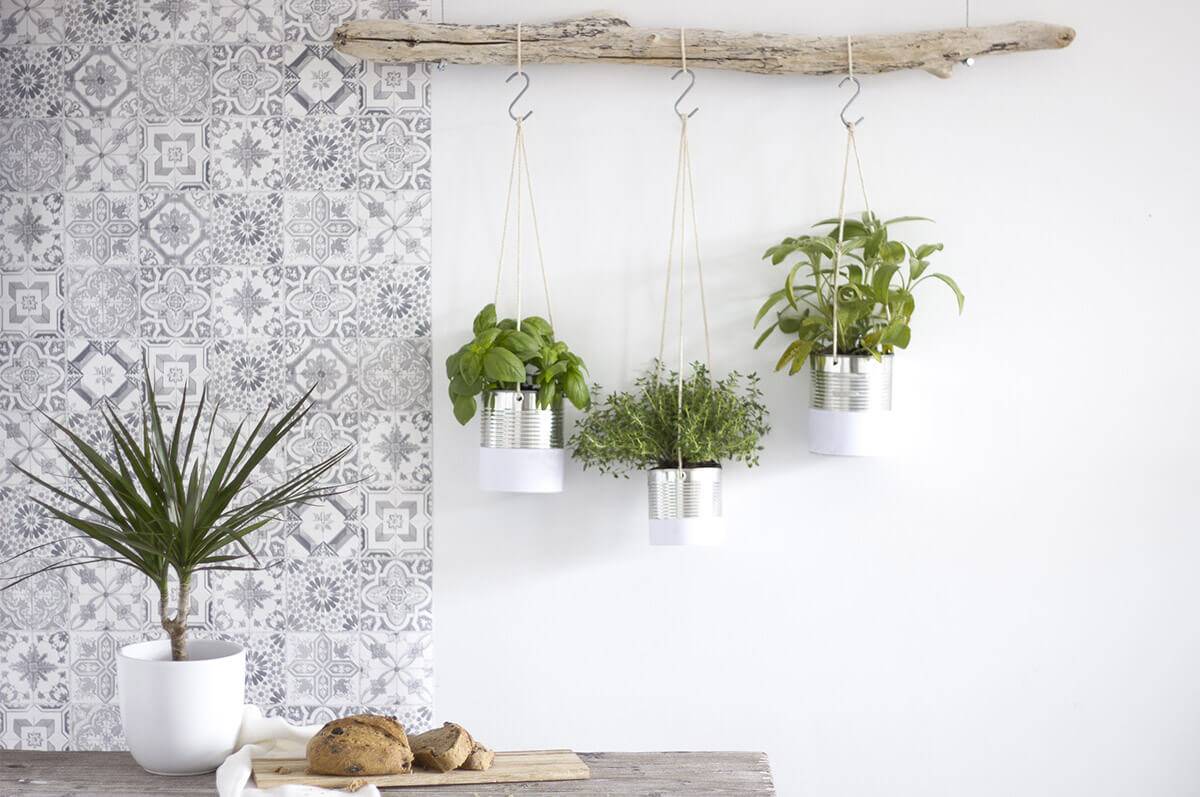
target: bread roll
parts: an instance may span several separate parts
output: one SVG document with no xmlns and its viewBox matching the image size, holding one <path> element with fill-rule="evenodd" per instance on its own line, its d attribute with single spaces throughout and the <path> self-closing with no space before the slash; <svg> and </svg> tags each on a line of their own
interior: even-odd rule
<svg viewBox="0 0 1200 797">
<path fill-rule="evenodd" d="M 338 775 L 381 775 L 411 772 L 413 754 L 403 727 L 394 717 L 371 715 L 356 715 L 330 721 L 309 741 L 306 752 L 309 772 L 315 774 Z"/>
</svg>

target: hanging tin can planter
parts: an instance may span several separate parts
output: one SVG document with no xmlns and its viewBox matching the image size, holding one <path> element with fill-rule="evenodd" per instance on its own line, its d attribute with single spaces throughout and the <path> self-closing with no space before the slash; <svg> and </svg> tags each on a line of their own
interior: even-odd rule
<svg viewBox="0 0 1200 797">
<path fill-rule="evenodd" d="M 678 468 L 655 468 L 647 471 L 649 502 L 649 521 L 650 543 L 654 545 L 718 545 L 724 542 L 725 530 L 722 509 L 722 470 L 720 466 Z"/>
<path fill-rule="evenodd" d="M 797 375 L 807 363 L 811 366 L 809 446 L 813 453 L 854 456 L 876 456 L 890 454 L 895 444 L 891 399 L 894 350 L 908 350 L 912 339 L 912 321 L 916 306 L 914 291 L 923 281 L 939 281 L 951 290 L 962 313 L 964 297 L 953 277 L 930 270 L 930 259 L 944 248 L 941 243 L 907 243 L 897 238 L 895 226 L 932 220 L 914 214 L 882 219 L 869 209 L 864 175 L 855 135 L 863 117 L 853 120 L 845 114 L 861 92 L 861 83 L 854 75 L 853 41 L 847 38 L 847 74 L 838 85 L 850 84 L 855 91 L 839 115 L 847 133 L 837 214 L 813 225 L 824 230 L 821 235 L 790 236 L 766 251 L 763 258 L 787 271 L 783 287 L 769 295 L 755 318 L 756 327 L 776 307 L 775 320 L 759 337 L 756 349 L 777 330 L 789 341 L 775 367 Z M 852 163 L 865 210 L 859 215 L 847 213 L 846 202 Z"/>
<path fill-rule="evenodd" d="M 889 454 L 892 448 L 893 429 L 891 408 L 893 355 L 884 355 L 878 360 L 868 355 L 833 355 L 823 354 L 810 357 L 811 377 L 809 421 L 809 446 L 812 453 L 851 456 L 879 456 Z"/>
<path fill-rule="evenodd" d="M 493 301 L 483 307 L 471 323 L 471 337 L 446 360 L 449 394 L 455 419 L 464 426 L 479 414 L 480 431 L 479 484 L 483 490 L 526 493 L 554 493 L 563 491 L 564 451 L 563 417 L 564 399 L 583 411 L 591 404 L 585 363 L 555 332 L 549 284 L 533 201 L 523 125 L 533 112 L 516 115 L 512 108 L 531 85 L 521 61 L 521 25 L 517 26 L 517 69 L 507 80 L 522 77 L 525 84 L 508 109 L 514 125 L 513 158 L 506 197 Z M 530 216 L 545 304 L 545 317 L 525 314 L 522 291 L 522 220 L 526 210 Z M 515 316 L 503 318 L 496 310 L 501 299 L 510 219 L 515 230 L 512 265 L 515 282 Z"/>
<path fill-rule="evenodd" d="M 536 390 L 490 390 L 483 393 L 480 417 L 481 440 L 479 468 L 480 485 L 483 490 L 528 493 L 553 493 L 562 491 L 565 456 L 563 445 L 563 408 L 561 399 L 556 399 L 549 408 L 539 408 Z"/>
<path fill-rule="evenodd" d="M 712 352 L 696 218 L 687 120 L 699 110 L 683 111 L 679 106 L 696 79 L 686 64 L 686 42 L 680 33 L 681 67 L 672 79 L 688 76 L 689 82 L 673 107 L 680 123 L 680 134 L 658 356 L 652 369 L 636 379 L 634 392 L 616 391 L 581 421 L 572 440 L 575 458 L 586 468 L 593 466 L 615 475 L 624 475 L 635 469 L 645 469 L 648 489 L 649 542 L 653 545 L 721 545 L 725 539 L 722 500 L 722 462 L 740 461 L 751 467 L 758 463 L 759 439 L 768 432 L 767 411 L 754 374 L 731 373 L 722 380 L 711 377 Z M 690 315 L 686 299 L 688 243 L 694 243 L 694 263 L 706 360 L 692 362 L 692 375 L 686 375 L 685 324 Z M 666 374 L 664 360 L 673 291 L 678 303 L 677 371 Z"/>
</svg>

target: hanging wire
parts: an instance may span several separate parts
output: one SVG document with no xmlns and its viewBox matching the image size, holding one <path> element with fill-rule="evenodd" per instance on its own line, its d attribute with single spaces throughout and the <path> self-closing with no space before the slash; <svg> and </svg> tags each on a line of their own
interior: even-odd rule
<svg viewBox="0 0 1200 797">
<path fill-rule="evenodd" d="M 663 366 L 670 305 L 672 274 L 675 264 L 675 248 L 677 240 L 679 245 L 678 276 L 679 313 L 678 326 L 678 368 L 676 390 L 677 408 L 677 467 L 680 479 L 685 478 L 681 439 L 683 406 L 683 388 L 685 361 L 685 285 L 687 242 L 687 222 L 690 217 L 691 222 L 703 321 L 707 368 L 711 371 L 711 348 L 707 309 L 697 228 L 694 187 L 688 135 L 688 121 L 699 109 L 683 112 L 679 105 L 695 83 L 695 74 L 687 67 L 686 52 L 686 30 L 680 29 L 681 67 L 672 77 L 672 81 L 683 73 L 690 77 L 689 84 L 675 101 L 673 108 L 680 121 L 680 131 L 672 209 L 671 232 L 666 261 L 661 330 L 656 374 L 660 376 Z"/>
<path fill-rule="evenodd" d="M 440 0 L 440 23 L 445 25 L 445 0 Z M 445 71 L 446 63 L 445 59 L 440 59 L 437 63 L 437 71 Z"/>
<path fill-rule="evenodd" d="M 840 118 L 846 129 L 846 141 L 841 184 L 838 206 L 838 233 L 834 251 L 832 285 L 833 324 L 832 361 L 835 366 L 838 362 L 838 345 L 840 334 L 839 299 L 839 284 L 841 257 L 845 234 L 845 208 L 849 169 L 852 155 L 855 165 L 865 210 L 869 217 L 871 212 L 863 170 L 856 140 L 856 128 L 863 120 L 863 116 L 852 122 L 846 116 L 846 112 L 861 93 L 861 83 L 854 75 L 853 45 L 851 37 L 847 36 L 847 75 L 837 85 L 842 86 L 848 81 L 852 81 L 856 91 L 840 112 Z M 885 311 L 889 320 L 891 316 L 889 304 L 885 302 Z"/>
<path fill-rule="evenodd" d="M 969 28 L 971 27 L 971 0 L 965 0 L 965 23 L 964 27 Z M 972 67 L 975 63 L 975 59 L 972 57 L 967 57 L 960 62 L 965 66 Z"/>
<path fill-rule="evenodd" d="M 525 141 L 524 123 L 532 114 L 532 110 L 518 117 L 513 108 L 528 90 L 530 81 L 528 74 L 523 67 L 523 36 L 522 25 L 517 23 L 517 70 L 507 78 L 506 83 L 519 75 L 524 78 L 525 84 L 509 105 L 508 114 L 513 121 L 515 130 L 511 165 L 507 188 L 493 302 L 499 308 L 510 217 L 515 223 L 515 254 L 514 258 L 516 315 L 518 326 L 523 318 L 523 277 L 521 259 L 523 243 L 523 226 L 522 211 L 527 198 L 532 223 L 539 268 L 546 304 L 546 313 L 550 326 L 554 324 L 548 275 L 546 270 Z M 515 196 L 515 219 L 512 211 Z"/>
</svg>

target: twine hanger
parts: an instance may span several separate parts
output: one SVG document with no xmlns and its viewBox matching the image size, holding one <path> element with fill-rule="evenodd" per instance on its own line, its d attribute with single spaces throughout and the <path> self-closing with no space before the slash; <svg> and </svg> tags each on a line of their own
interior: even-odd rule
<svg viewBox="0 0 1200 797">
<path fill-rule="evenodd" d="M 854 74 L 854 67 L 852 37 L 847 36 L 847 56 L 848 68 L 847 75 L 838 83 L 839 87 L 851 81 L 856 91 L 840 112 L 840 118 L 846 129 L 847 135 L 838 209 L 838 233 L 834 256 L 832 283 L 833 289 L 833 328 L 832 361 L 835 366 L 838 362 L 838 346 L 840 322 L 838 311 L 839 299 L 839 277 L 845 225 L 845 206 L 850 159 L 853 154 L 857 175 L 865 210 L 869 215 L 870 209 L 864 176 L 855 136 L 856 126 L 862 122 L 865 117 L 860 117 L 854 121 L 847 120 L 846 113 L 861 92 L 861 83 Z M 885 311 L 890 319 L 890 308 L 885 301 Z"/>
<path fill-rule="evenodd" d="M 665 281 L 657 372 L 661 376 L 664 358 L 677 233 L 679 242 L 678 273 L 679 314 L 677 343 L 678 347 L 677 400 L 677 466 L 682 478 L 683 463 L 681 442 L 685 353 L 685 268 L 687 221 L 690 215 L 705 344 L 706 366 L 712 372 L 711 345 L 696 213 L 693 176 L 688 135 L 688 121 L 699 109 L 695 108 L 688 112 L 680 110 L 679 105 L 695 84 L 695 73 L 687 67 L 686 44 L 686 30 L 680 29 L 681 67 L 672 77 L 672 81 L 682 75 L 689 76 L 689 84 L 674 102 L 674 110 L 680 121 L 680 131 L 673 196 L 671 231 L 666 262 Z"/>
<path fill-rule="evenodd" d="M 516 27 L 517 69 L 505 81 L 509 82 L 520 75 L 524 80 L 524 85 L 509 105 L 508 112 L 515 125 L 514 141 L 502 227 L 502 233 L 495 280 L 494 303 L 499 308 L 506 246 L 514 196 L 516 200 L 515 227 L 515 254 L 514 259 L 516 319 L 519 329 L 523 316 L 523 300 L 521 255 L 523 226 L 522 221 L 522 208 L 527 196 L 546 307 L 547 319 L 553 328 L 554 322 L 548 278 L 546 271 L 524 136 L 524 123 L 533 114 L 532 109 L 519 117 L 514 111 L 515 105 L 529 89 L 530 78 L 523 68 L 523 47 L 522 26 L 519 22 Z"/>
</svg>

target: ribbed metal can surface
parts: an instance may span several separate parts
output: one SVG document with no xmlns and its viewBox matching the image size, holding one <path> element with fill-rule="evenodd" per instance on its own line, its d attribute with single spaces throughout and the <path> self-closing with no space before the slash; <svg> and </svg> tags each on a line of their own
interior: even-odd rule
<svg viewBox="0 0 1200 797">
<path fill-rule="evenodd" d="M 720 517 L 722 513 L 722 469 L 717 467 L 678 468 L 655 468 L 647 471 L 649 494 L 649 519 L 705 518 Z"/>
<path fill-rule="evenodd" d="M 812 355 L 810 359 L 811 375 L 810 406 L 815 409 L 841 411 L 891 410 L 893 355 L 886 355 L 877 361 L 873 357 L 860 355 Z"/>
<path fill-rule="evenodd" d="M 536 390 L 496 390 L 485 392 L 482 397 L 482 408 L 480 416 L 481 447 L 488 448 L 532 449 L 558 449 L 563 447 L 563 409 L 561 400 L 556 400 L 551 407 L 544 409 L 538 407 Z"/>
</svg>

